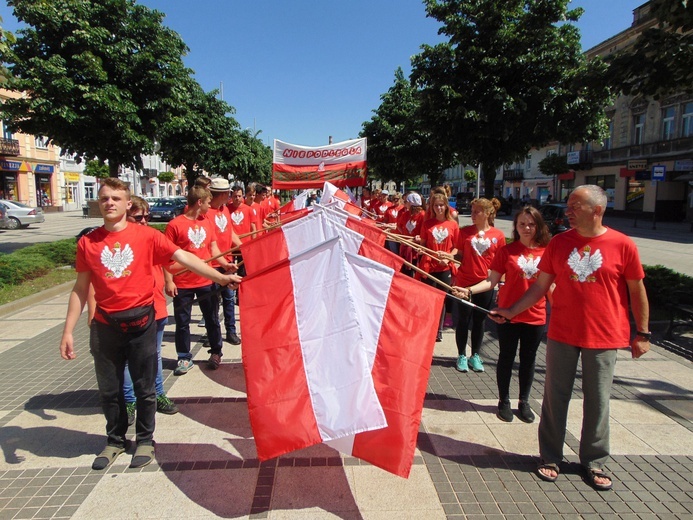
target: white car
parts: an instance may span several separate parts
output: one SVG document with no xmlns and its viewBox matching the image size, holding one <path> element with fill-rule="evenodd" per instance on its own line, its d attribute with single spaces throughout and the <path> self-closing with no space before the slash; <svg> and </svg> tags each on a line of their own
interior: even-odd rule
<svg viewBox="0 0 693 520">
<path fill-rule="evenodd" d="M 6 228 L 12 230 L 18 229 L 20 227 L 27 227 L 31 224 L 45 222 L 45 217 L 43 211 L 40 207 L 36 208 L 33 208 L 19 202 L 7 200 L 0 200 L 0 204 L 6 209 L 7 217 Z"/>
</svg>

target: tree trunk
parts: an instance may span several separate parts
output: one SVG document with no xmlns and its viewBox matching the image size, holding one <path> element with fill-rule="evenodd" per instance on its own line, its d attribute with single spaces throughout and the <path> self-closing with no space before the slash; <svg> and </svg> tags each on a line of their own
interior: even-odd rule
<svg viewBox="0 0 693 520">
<path fill-rule="evenodd" d="M 484 197 L 490 200 L 495 196 L 494 191 L 495 183 L 496 171 L 495 167 L 484 165 L 482 165 L 482 176 L 484 183 Z"/>
<path fill-rule="evenodd" d="M 119 174 L 119 165 L 115 160 L 109 159 L 109 176 L 114 178 L 118 178 Z"/>
</svg>

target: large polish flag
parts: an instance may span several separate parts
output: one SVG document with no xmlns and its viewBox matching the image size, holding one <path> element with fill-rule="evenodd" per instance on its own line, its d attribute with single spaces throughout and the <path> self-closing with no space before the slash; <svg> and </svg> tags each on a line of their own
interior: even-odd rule
<svg viewBox="0 0 693 520">
<path fill-rule="evenodd" d="M 324 182 L 322 195 L 320 201 L 321 205 L 336 204 L 336 206 L 350 214 L 357 215 L 361 215 L 362 209 L 358 206 L 355 203 L 347 193 L 330 182 Z"/>
<path fill-rule="evenodd" d="M 244 335 L 243 363 L 245 372 L 250 420 L 259 458 L 265 460 L 319 443 L 388 426 L 375 390 L 366 349 L 350 290 L 343 250 L 339 238 L 335 237 L 299 254 L 283 260 L 245 278 L 240 289 L 242 330 Z"/>
<path fill-rule="evenodd" d="M 374 242 L 367 237 L 344 225 L 345 220 L 337 217 L 331 218 L 328 212 L 317 210 L 263 235 L 254 240 L 241 245 L 241 251 L 248 275 L 261 270 L 278 261 L 297 254 L 331 238 L 338 236 L 343 238 L 344 247 L 349 251 L 375 260 L 391 267 L 397 271 L 401 270 L 403 259 L 387 250 L 380 244 Z"/>
<path fill-rule="evenodd" d="M 333 220 L 357 232 L 382 246 L 385 244 L 386 237 L 382 230 L 378 228 L 373 220 L 368 218 L 361 218 L 355 215 L 349 213 L 337 207 L 318 205 L 314 211 L 322 211 L 326 212 L 327 216 Z"/>
<path fill-rule="evenodd" d="M 411 469 L 439 321 L 445 298 L 445 293 L 393 270 L 382 264 L 361 256 L 345 252 L 352 295 L 355 299 L 358 318 L 363 334 L 377 394 L 386 416 L 389 425 L 385 428 L 343 437 L 326 443 L 342 452 L 362 459 L 399 476 L 407 478 Z"/>
</svg>

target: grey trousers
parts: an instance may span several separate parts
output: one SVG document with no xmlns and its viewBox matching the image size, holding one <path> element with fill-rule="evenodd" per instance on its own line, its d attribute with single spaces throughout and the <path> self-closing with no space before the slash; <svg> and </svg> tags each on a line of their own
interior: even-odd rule
<svg viewBox="0 0 693 520">
<path fill-rule="evenodd" d="M 583 418 L 579 454 L 580 463 L 587 468 L 601 468 L 609 456 L 609 407 L 610 395 L 617 355 L 617 349 L 588 349 L 562 343 L 549 339 L 546 348 L 546 378 L 540 422 L 538 432 L 540 455 L 544 463 L 560 463 L 563 458 L 563 448 L 566 434 L 568 409 L 576 375 L 578 361 L 581 357 L 582 372 L 583 404 Z"/>
</svg>

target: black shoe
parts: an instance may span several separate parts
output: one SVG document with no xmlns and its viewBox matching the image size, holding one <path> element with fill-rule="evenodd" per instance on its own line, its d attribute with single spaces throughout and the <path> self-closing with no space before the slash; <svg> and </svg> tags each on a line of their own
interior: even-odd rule
<svg viewBox="0 0 693 520">
<path fill-rule="evenodd" d="M 511 407 L 509 401 L 499 401 L 498 408 L 497 417 L 501 420 L 505 422 L 513 422 L 513 415 Z"/>
<path fill-rule="evenodd" d="M 524 422 L 529 423 L 533 423 L 535 419 L 535 416 L 531 409 L 530 404 L 521 400 L 518 404 L 518 415 L 520 419 Z"/>
<path fill-rule="evenodd" d="M 442 333 L 440 332 L 438 332 L 436 338 L 436 342 L 442 342 Z"/>
<path fill-rule="evenodd" d="M 237 345 L 241 344 L 241 340 L 236 333 L 227 333 L 225 340 L 229 343 L 233 345 Z"/>
<path fill-rule="evenodd" d="M 157 395 L 157 412 L 169 415 L 177 414 L 179 410 L 176 404 L 169 398 L 165 394 Z"/>
</svg>

